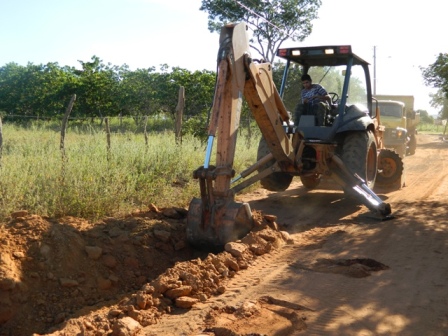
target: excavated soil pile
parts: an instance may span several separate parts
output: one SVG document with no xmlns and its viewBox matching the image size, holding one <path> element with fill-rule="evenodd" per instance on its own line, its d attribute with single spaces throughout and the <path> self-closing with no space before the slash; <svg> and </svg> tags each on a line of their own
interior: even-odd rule
<svg viewBox="0 0 448 336">
<path fill-rule="evenodd" d="M 95 223 L 82 219 L 70 217 L 56 219 L 27 214 L 26 210 L 13 213 L 10 221 L 0 226 L 0 335 L 26 335 L 41 334 L 64 335 L 135 335 L 144 327 L 156 323 L 165 314 L 169 314 L 175 309 L 188 309 L 212 296 L 219 295 L 225 291 L 225 282 L 240 270 L 248 267 L 252 260 L 281 246 L 290 239 L 287 233 L 279 231 L 273 217 L 254 212 L 256 228 L 239 242 L 226 244 L 225 251 L 216 254 L 201 252 L 188 246 L 185 237 L 186 210 L 179 208 L 158 209 L 152 204 L 148 212 L 137 212 L 125 218 L 107 218 Z"/>
</svg>

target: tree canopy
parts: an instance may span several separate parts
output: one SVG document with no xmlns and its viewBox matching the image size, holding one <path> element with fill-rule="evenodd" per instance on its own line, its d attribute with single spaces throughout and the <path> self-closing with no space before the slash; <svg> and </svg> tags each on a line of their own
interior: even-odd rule
<svg viewBox="0 0 448 336">
<path fill-rule="evenodd" d="M 289 39 L 293 41 L 303 41 L 312 32 L 312 21 L 318 17 L 317 12 L 321 5 L 321 0 L 241 0 L 237 1 L 233 0 L 202 0 L 201 11 L 208 12 L 208 27 L 211 32 L 220 31 L 222 26 L 228 23 L 235 22 L 246 22 L 253 33 L 253 38 L 250 42 L 252 47 L 267 61 L 273 64 L 276 52 L 283 42 Z"/>
<path fill-rule="evenodd" d="M 10 63 L 0 67 L 0 110 L 3 115 L 12 120 L 17 120 L 36 117 L 43 118 L 61 117 L 72 95 L 76 93 L 77 97 L 71 116 L 81 118 L 125 116 L 130 116 L 138 120 L 142 116 L 150 116 L 162 113 L 174 116 L 180 85 L 187 91 L 184 114 L 185 118 L 189 118 L 207 111 L 212 103 L 215 81 L 215 73 L 211 71 L 191 71 L 179 68 L 169 69 L 168 65 L 163 65 L 158 72 L 154 67 L 132 71 L 126 65 L 118 66 L 106 64 L 97 56 L 93 56 L 89 62 L 80 61 L 80 70 L 73 67 L 62 67 L 55 63 L 37 65 L 30 63 L 25 66 L 21 66 L 15 63 Z"/>
<path fill-rule="evenodd" d="M 435 95 L 432 95 L 432 103 L 431 103 L 433 107 L 441 107 L 440 116 L 445 119 L 448 118 L 448 53 L 440 53 L 437 57 L 435 62 L 427 67 L 422 69 L 422 74 L 426 85 L 439 89 Z"/>
</svg>

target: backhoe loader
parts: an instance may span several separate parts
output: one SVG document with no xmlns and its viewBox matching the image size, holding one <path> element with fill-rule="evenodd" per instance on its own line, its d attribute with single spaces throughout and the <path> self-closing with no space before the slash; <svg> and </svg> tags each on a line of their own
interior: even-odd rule
<svg viewBox="0 0 448 336">
<path fill-rule="evenodd" d="M 187 219 L 187 238 L 189 243 L 197 247 L 219 249 L 227 243 L 242 238 L 253 228 L 253 219 L 249 203 L 235 202 L 235 195 L 245 188 L 259 181 L 264 188 L 274 191 L 282 191 L 288 188 L 294 176 L 299 176 L 305 188 L 314 189 L 325 179 L 330 179 L 338 184 L 346 194 L 366 206 L 382 218 L 391 218 L 391 207 L 372 191 L 377 175 L 384 173 L 381 166 L 381 158 L 383 150 L 382 135 L 384 129 L 379 122 L 379 116 L 373 104 L 368 63 L 353 53 L 350 45 L 285 48 L 277 50 L 277 56 L 286 62 L 280 92 L 274 83 L 271 63 L 251 58 L 246 23 L 237 23 L 224 26 L 221 31 L 217 61 L 217 79 L 210 121 L 208 127 L 208 139 L 204 164 L 194 171 L 193 176 L 199 180 L 200 196 L 190 202 Z M 288 75 L 298 69 L 304 74 L 316 71 L 313 76 L 319 75 L 325 79 L 325 74 L 332 73 L 333 85 L 328 84 L 332 100 L 324 124 L 317 125 L 314 115 L 304 115 L 298 120 L 293 121 L 283 99 L 289 89 L 294 88 L 294 84 L 288 80 Z M 239 122 L 243 96 L 262 134 L 258 150 L 257 162 L 237 175 L 233 167 Z M 212 164 L 211 159 L 215 148 L 216 162 Z M 300 95 L 298 90 L 295 94 L 299 100 Z"/>
</svg>

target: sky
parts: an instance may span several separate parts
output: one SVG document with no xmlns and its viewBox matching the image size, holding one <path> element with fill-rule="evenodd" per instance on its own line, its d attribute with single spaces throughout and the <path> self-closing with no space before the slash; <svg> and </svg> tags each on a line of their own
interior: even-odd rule
<svg viewBox="0 0 448 336">
<path fill-rule="evenodd" d="M 90 61 L 93 56 L 99 57 L 105 64 L 128 65 L 131 70 L 154 67 L 158 70 L 161 64 L 191 70 L 216 70 L 216 59 L 219 43 L 219 33 L 209 33 L 207 26 L 207 13 L 200 11 L 201 0 L 0 0 L 0 67 L 12 62 L 25 66 L 29 63 L 40 64 L 56 62 L 61 66 L 79 67 L 81 61 Z M 415 95 L 415 109 L 427 110 L 431 115 L 436 115 L 438 110 L 431 107 L 429 94 L 437 91 L 424 85 L 421 68 L 434 63 L 438 54 L 448 52 L 446 14 L 440 7 L 440 0 L 428 0 L 418 2 L 406 0 L 323 0 L 318 13 L 319 19 L 313 21 L 313 32 L 302 42 L 286 41 L 282 47 L 297 46 L 350 44 L 357 55 L 371 63 L 371 77 L 376 72 L 375 85 L 377 94 Z"/>
</svg>

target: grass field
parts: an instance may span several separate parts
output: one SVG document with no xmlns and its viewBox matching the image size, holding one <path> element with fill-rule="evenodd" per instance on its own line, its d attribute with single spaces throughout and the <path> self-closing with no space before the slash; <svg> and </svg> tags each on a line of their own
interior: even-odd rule
<svg viewBox="0 0 448 336">
<path fill-rule="evenodd" d="M 445 126 L 443 125 L 425 124 L 420 124 L 417 126 L 417 130 L 420 132 L 425 133 L 442 134 L 445 130 Z"/>
<path fill-rule="evenodd" d="M 24 209 L 36 214 L 51 216 L 71 215 L 92 219 L 125 214 L 153 203 L 160 207 L 175 206 L 187 206 L 193 196 L 199 196 L 198 180 L 193 179 L 193 171 L 204 163 L 206 144 L 193 137 L 183 137 L 181 145 L 176 144 L 174 133 L 166 131 L 148 134 L 147 144 L 143 132 L 111 132 L 110 137 L 110 148 L 104 130 L 97 127 L 75 127 L 69 128 L 64 139 L 64 150 L 60 150 L 61 134 L 57 127 L 39 124 L 25 127 L 3 124 L 2 135 L 3 140 L 2 153 L 0 160 L 0 220 L 9 217 L 11 212 Z M 251 140 L 243 137 L 238 141 L 234 167 L 238 172 L 248 167 L 255 160 L 259 138 L 256 134 Z"/>
</svg>

